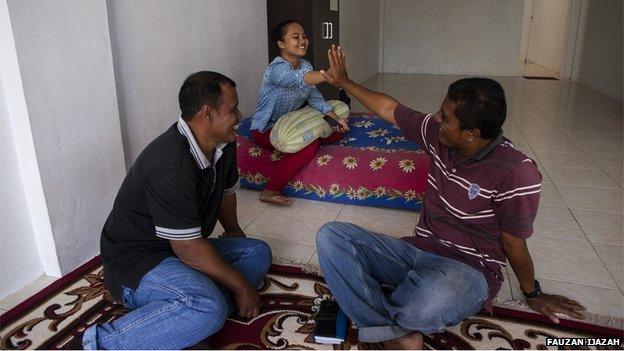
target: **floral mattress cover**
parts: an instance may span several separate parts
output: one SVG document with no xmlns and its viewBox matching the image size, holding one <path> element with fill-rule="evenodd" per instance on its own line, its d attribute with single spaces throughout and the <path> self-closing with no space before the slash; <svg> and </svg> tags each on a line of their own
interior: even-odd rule
<svg viewBox="0 0 624 351">
<path fill-rule="evenodd" d="M 319 147 L 315 158 L 291 179 L 285 188 L 284 193 L 289 196 L 331 202 L 415 210 L 420 210 L 425 189 L 428 169 L 428 157 L 419 145 L 405 139 L 397 127 L 375 116 L 356 115 L 349 118 L 350 129 L 340 143 Z M 273 170 L 273 164 L 283 157 L 279 151 L 272 151 L 256 145 L 250 137 L 250 119 L 244 119 L 238 129 L 237 150 L 238 167 L 243 187 L 259 190 L 263 189 Z"/>
</svg>

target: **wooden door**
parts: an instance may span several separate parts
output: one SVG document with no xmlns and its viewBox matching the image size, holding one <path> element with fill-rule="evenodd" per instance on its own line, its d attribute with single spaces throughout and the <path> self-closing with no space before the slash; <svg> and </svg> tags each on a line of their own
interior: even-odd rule
<svg viewBox="0 0 624 351">
<path fill-rule="evenodd" d="M 338 0 L 315 0 L 316 10 L 315 8 L 317 32 L 321 34 L 315 37 L 315 59 L 314 66 L 316 70 L 325 69 L 329 69 L 329 62 L 327 52 L 330 48 L 332 44 L 339 45 L 340 32 L 339 21 Z M 327 100 L 338 100 L 338 89 L 327 83 L 323 83 L 316 86 Z"/>
<path fill-rule="evenodd" d="M 302 24 L 302 25 L 307 32 L 311 42 L 305 59 L 314 64 L 314 53 L 313 46 L 315 42 L 314 38 L 316 37 L 314 21 L 314 0 L 267 0 L 268 47 L 269 59 L 269 64 L 278 54 L 275 44 L 271 40 L 271 32 L 277 24 L 287 20 L 294 20 Z"/>
</svg>

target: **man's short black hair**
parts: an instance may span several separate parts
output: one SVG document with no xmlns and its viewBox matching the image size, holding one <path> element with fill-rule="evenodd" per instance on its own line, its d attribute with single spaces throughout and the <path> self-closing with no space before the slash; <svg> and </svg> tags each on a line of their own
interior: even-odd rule
<svg viewBox="0 0 624 351">
<path fill-rule="evenodd" d="M 236 83 L 225 75 L 216 72 L 208 71 L 201 71 L 193 74 L 186 78 L 180 90 L 178 99 L 182 117 L 185 121 L 199 111 L 205 105 L 209 105 L 215 108 L 219 107 L 221 102 L 220 99 L 222 94 L 221 87 L 222 84 L 227 84 L 236 88 Z"/>
<path fill-rule="evenodd" d="M 486 139 L 491 139 L 497 136 L 501 132 L 501 128 L 506 118 L 506 102 L 504 90 L 498 82 L 492 79 L 484 78 L 465 78 L 452 83 L 449 87 L 447 95 L 450 100 L 457 104 L 455 115 L 460 120 L 460 127 L 462 130 L 471 129 L 479 129 L 481 138 Z"/>
</svg>

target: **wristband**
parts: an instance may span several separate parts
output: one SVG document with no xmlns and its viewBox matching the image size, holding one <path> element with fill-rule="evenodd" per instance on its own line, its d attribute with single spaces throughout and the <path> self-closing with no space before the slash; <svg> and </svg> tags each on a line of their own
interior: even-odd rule
<svg viewBox="0 0 624 351">
<path fill-rule="evenodd" d="M 536 279 L 534 283 L 535 287 L 534 290 L 532 292 L 528 293 L 524 292 L 521 288 L 521 290 L 526 299 L 533 299 L 539 297 L 543 294 L 538 281 Z"/>
</svg>

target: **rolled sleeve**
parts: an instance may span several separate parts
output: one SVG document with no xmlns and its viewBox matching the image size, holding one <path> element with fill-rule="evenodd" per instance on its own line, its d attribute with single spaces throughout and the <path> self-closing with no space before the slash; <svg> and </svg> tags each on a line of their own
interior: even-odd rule
<svg viewBox="0 0 624 351">
<path fill-rule="evenodd" d="M 241 186 L 240 181 L 241 180 L 238 180 L 235 185 L 229 188 L 225 188 L 223 197 L 228 196 L 234 194 L 240 187 Z"/>
<path fill-rule="evenodd" d="M 231 160 L 227 166 L 228 167 L 226 175 L 225 188 L 223 196 L 228 196 L 235 193 L 241 186 L 239 174 L 237 165 L 236 152 L 236 143 L 232 143 L 226 147 L 225 152 L 228 153 L 232 153 L 232 157 L 227 159 Z"/>
<path fill-rule="evenodd" d="M 149 177 L 143 188 L 143 195 L 152 218 L 153 218 L 155 235 L 161 238 L 171 240 L 188 240 L 197 238 L 202 236 L 201 223 L 199 216 L 199 211 L 198 204 L 195 198 L 195 185 L 192 179 L 188 176 L 177 170 L 171 170 L 158 172 Z"/>
<path fill-rule="evenodd" d="M 432 115 L 426 115 L 420 112 L 411 109 L 403 105 L 399 104 L 395 109 L 394 116 L 398 126 L 406 138 L 426 147 L 425 148 L 428 153 L 429 151 L 429 145 L 433 145 L 437 144 L 438 138 L 438 124 L 434 119 Z"/>
<path fill-rule="evenodd" d="M 521 238 L 526 238 L 531 236 L 533 232 L 533 223 L 537 214 L 541 188 L 541 183 L 542 177 L 533 161 L 528 158 L 514 166 L 504 180 L 502 185 L 494 199 L 494 208 L 499 224 L 500 230 Z"/>
</svg>

